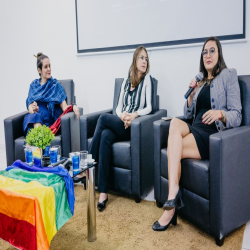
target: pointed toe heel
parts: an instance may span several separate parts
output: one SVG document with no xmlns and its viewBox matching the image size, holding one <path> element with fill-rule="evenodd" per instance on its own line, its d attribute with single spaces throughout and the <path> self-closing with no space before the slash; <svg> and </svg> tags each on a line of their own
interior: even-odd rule
<svg viewBox="0 0 250 250">
<path fill-rule="evenodd" d="M 156 231 L 163 231 L 168 230 L 166 229 L 170 226 L 169 225 L 173 224 L 171 225 L 176 226 L 177 224 L 177 210 L 176 208 L 173 216 L 168 224 L 164 226 L 160 225 L 161 224 L 157 221 L 155 221 L 152 227 L 153 230 Z"/>
</svg>

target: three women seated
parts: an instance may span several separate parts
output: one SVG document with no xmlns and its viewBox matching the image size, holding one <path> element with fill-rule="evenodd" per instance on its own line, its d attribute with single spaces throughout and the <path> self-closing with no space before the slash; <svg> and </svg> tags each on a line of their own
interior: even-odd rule
<svg viewBox="0 0 250 250">
<path fill-rule="evenodd" d="M 193 124 L 191 125 L 175 117 L 171 121 L 167 148 L 168 162 L 169 192 L 167 201 L 164 205 L 164 212 L 160 219 L 153 224 L 153 230 L 158 231 L 166 230 L 170 224 L 177 225 L 177 210 L 184 205 L 182 201 L 179 187 L 179 183 L 181 174 L 181 159 L 187 158 L 200 159 L 209 159 L 209 136 L 214 133 L 220 132 L 226 129 L 232 128 L 240 126 L 242 118 L 241 109 L 240 90 L 236 70 L 227 68 L 223 57 L 221 44 L 218 39 L 214 37 L 210 37 L 205 42 L 202 49 L 200 60 L 200 70 L 203 74 L 203 78 L 198 85 L 195 78 L 190 82 L 189 87 L 196 87 L 188 98 L 184 106 L 184 116 L 188 119 L 193 118 Z M 151 100 L 151 83 L 149 75 L 149 59 L 147 51 L 144 47 L 140 46 L 135 50 L 131 66 L 128 75 L 123 81 L 116 111 L 117 115 L 109 114 L 104 114 L 99 117 L 95 131 L 89 150 L 93 157 L 98 163 L 98 189 L 100 193 L 98 205 L 99 212 L 104 210 L 108 201 L 107 186 L 111 162 L 111 154 L 112 144 L 117 141 L 121 141 L 130 140 L 130 129 L 131 121 L 140 116 L 148 115 L 152 111 Z M 38 54 L 37 63 L 37 67 L 41 78 L 35 81 L 31 84 L 28 98 L 26 103 L 30 113 L 25 117 L 23 125 L 25 133 L 34 126 L 45 124 L 49 127 L 67 107 L 65 92 L 57 80 L 51 77 L 50 63 L 48 57 Z M 79 112 L 76 106 L 74 106 L 74 113 L 79 116 Z"/>
</svg>

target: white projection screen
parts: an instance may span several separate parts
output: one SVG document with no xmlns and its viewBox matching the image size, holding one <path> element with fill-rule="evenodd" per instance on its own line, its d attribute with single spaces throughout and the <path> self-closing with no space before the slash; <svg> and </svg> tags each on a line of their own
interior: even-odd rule
<svg viewBox="0 0 250 250">
<path fill-rule="evenodd" d="M 76 6 L 77 47 L 77 53 L 101 52 L 119 50 L 133 49 L 140 45 L 143 45 L 148 48 L 203 42 L 207 37 L 216 36 L 221 40 L 241 39 L 245 38 L 245 0 L 75 0 Z"/>
</svg>

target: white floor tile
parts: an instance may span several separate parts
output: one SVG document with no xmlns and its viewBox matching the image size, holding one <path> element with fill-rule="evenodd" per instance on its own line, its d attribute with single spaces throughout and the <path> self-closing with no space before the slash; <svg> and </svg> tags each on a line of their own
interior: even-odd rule
<svg viewBox="0 0 250 250">
<path fill-rule="evenodd" d="M 242 248 L 249 249 L 250 249 L 250 221 L 249 221 L 246 226 L 246 228 L 244 234 L 243 243 Z"/>
<path fill-rule="evenodd" d="M 155 201 L 154 196 L 154 187 L 150 192 L 144 199 L 148 201 Z"/>
</svg>

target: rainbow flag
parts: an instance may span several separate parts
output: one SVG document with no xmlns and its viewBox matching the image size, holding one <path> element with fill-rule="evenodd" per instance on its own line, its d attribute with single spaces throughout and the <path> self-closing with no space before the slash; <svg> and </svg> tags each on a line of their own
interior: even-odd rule
<svg viewBox="0 0 250 250">
<path fill-rule="evenodd" d="M 68 171 L 61 167 L 49 168 L 35 167 L 31 167 L 20 161 L 16 161 L 12 166 L 3 171 L 0 171 L 0 237 L 14 246 L 20 249 L 49 249 L 50 243 L 52 239 L 57 232 L 72 216 L 74 212 L 74 185 L 71 177 L 69 176 Z"/>
</svg>

